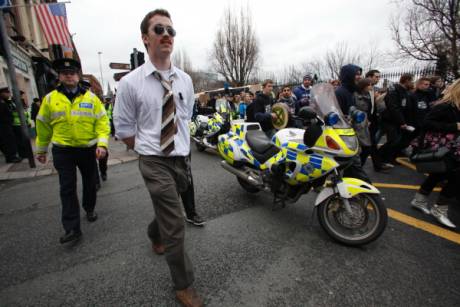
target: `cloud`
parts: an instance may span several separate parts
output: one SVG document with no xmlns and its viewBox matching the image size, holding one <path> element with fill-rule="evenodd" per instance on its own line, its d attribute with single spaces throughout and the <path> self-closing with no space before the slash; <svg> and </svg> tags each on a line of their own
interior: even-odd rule
<svg viewBox="0 0 460 307">
<path fill-rule="evenodd" d="M 138 0 L 129 2 L 120 0 L 104 1 L 78 0 L 67 5 L 70 33 L 76 33 L 74 39 L 81 58 L 84 71 L 100 77 L 98 51 L 102 52 L 102 59 L 104 82 L 114 84 L 113 75 L 114 71 L 109 68 L 109 62 L 129 62 L 129 56 L 133 48 L 144 51 L 140 36 L 139 24 L 147 12 L 160 7 L 168 10 L 171 14 L 177 33 L 176 46 L 185 50 L 189 56 L 195 68 L 205 69 L 209 68 L 209 54 L 223 12 L 226 7 L 248 6 L 252 13 L 253 20 L 261 46 L 263 70 L 281 70 L 283 66 L 303 63 L 311 57 L 317 57 L 339 42 L 346 41 L 352 46 L 364 46 L 378 40 L 380 46 L 385 49 L 392 48 L 391 36 L 388 27 L 388 22 L 393 5 L 387 0 L 346 0 L 296 1 L 292 0 L 237 2 L 229 0 L 221 1 L 204 0 L 188 1 L 184 0 L 170 1 L 160 1 Z"/>
</svg>

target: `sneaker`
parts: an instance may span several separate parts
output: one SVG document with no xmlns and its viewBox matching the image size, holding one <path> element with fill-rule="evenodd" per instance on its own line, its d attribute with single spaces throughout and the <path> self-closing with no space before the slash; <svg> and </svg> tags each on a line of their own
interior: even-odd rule
<svg viewBox="0 0 460 307">
<path fill-rule="evenodd" d="M 452 228 L 456 228 L 456 225 L 452 223 L 449 219 L 443 212 L 439 207 L 439 206 L 435 204 L 431 209 L 431 215 L 437 219 L 439 223 L 440 223 L 445 226 Z"/>
<path fill-rule="evenodd" d="M 437 205 L 439 210 L 446 216 L 448 216 L 448 205 Z"/>
<path fill-rule="evenodd" d="M 393 164 L 389 163 L 382 163 L 381 168 L 384 169 L 388 170 L 394 168 L 395 166 Z"/>
<path fill-rule="evenodd" d="M 412 199 L 411 204 L 413 208 L 421 211 L 426 214 L 430 214 L 430 211 L 428 207 L 428 199 L 425 195 L 418 193 L 416 193 L 413 200 Z"/>
<path fill-rule="evenodd" d="M 188 217 L 186 217 L 186 220 L 187 222 L 196 226 L 204 226 L 205 222 L 206 221 L 199 216 L 197 214 L 190 218 Z"/>
<path fill-rule="evenodd" d="M 94 222 L 96 221 L 98 217 L 95 211 L 90 211 L 92 212 L 87 212 L 86 216 L 88 221 L 90 222 Z"/>
</svg>

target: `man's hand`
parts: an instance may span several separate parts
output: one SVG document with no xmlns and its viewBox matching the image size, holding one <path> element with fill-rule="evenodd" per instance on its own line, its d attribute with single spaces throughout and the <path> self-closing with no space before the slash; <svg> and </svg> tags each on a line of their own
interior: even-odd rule
<svg viewBox="0 0 460 307">
<path fill-rule="evenodd" d="M 277 115 L 275 113 L 271 113 L 272 120 L 276 120 L 277 119 Z"/>
<path fill-rule="evenodd" d="M 96 150 L 96 157 L 97 159 L 101 159 L 105 157 L 107 152 L 106 148 L 102 147 L 97 147 Z"/>
<path fill-rule="evenodd" d="M 402 129 L 407 129 L 407 124 L 404 124 L 399 127 Z"/>
<path fill-rule="evenodd" d="M 127 146 L 127 150 L 132 149 L 134 149 L 135 143 L 135 136 L 131 136 L 133 137 L 130 137 L 122 139 L 122 140 Z"/>
<path fill-rule="evenodd" d="M 36 158 L 40 163 L 45 164 L 47 161 L 47 154 L 45 153 L 39 153 L 41 154 L 36 154 Z"/>
<path fill-rule="evenodd" d="M 457 130 L 459 130 L 460 132 L 460 122 L 458 122 L 457 125 Z"/>
</svg>

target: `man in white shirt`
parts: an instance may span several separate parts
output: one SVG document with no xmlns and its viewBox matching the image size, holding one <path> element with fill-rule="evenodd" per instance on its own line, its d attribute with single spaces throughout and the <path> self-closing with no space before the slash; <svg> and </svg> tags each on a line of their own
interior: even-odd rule
<svg viewBox="0 0 460 307">
<path fill-rule="evenodd" d="M 161 8 L 147 14 L 141 24 L 142 39 L 149 56 L 144 64 L 127 75 L 121 80 L 118 88 L 114 112 L 116 136 L 140 154 L 139 168 L 151 196 L 155 212 L 155 218 L 148 228 L 148 234 L 152 242 L 153 251 L 158 254 L 165 254 L 175 288 L 177 298 L 184 306 L 202 306 L 202 301 L 198 296 L 192 286 L 194 280 L 193 269 L 184 247 L 184 221 L 179 194 L 187 189 L 188 185 L 186 158 L 190 152 L 190 138 L 188 124 L 192 116 L 194 101 L 194 93 L 192 81 L 189 75 L 172 65 L 171 60 L 175 33 L 169 13 Z"/>
</svg>

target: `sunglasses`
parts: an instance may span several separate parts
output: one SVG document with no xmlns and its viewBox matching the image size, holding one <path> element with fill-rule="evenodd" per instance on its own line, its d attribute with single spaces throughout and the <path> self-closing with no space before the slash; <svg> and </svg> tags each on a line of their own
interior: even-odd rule
<svg viewBox="0 0 460 307">
<path fill-rule="evenodd" d="M 176 31 L 171 27 L 169 26 L 165 26 L 158 24 L 153 27 L 153 29 L 154 33 L 160 36 L 163 35 L 167 34 L 166 33 L 170 36 L 173 37 L 176 35 Z"/>
</svg>

